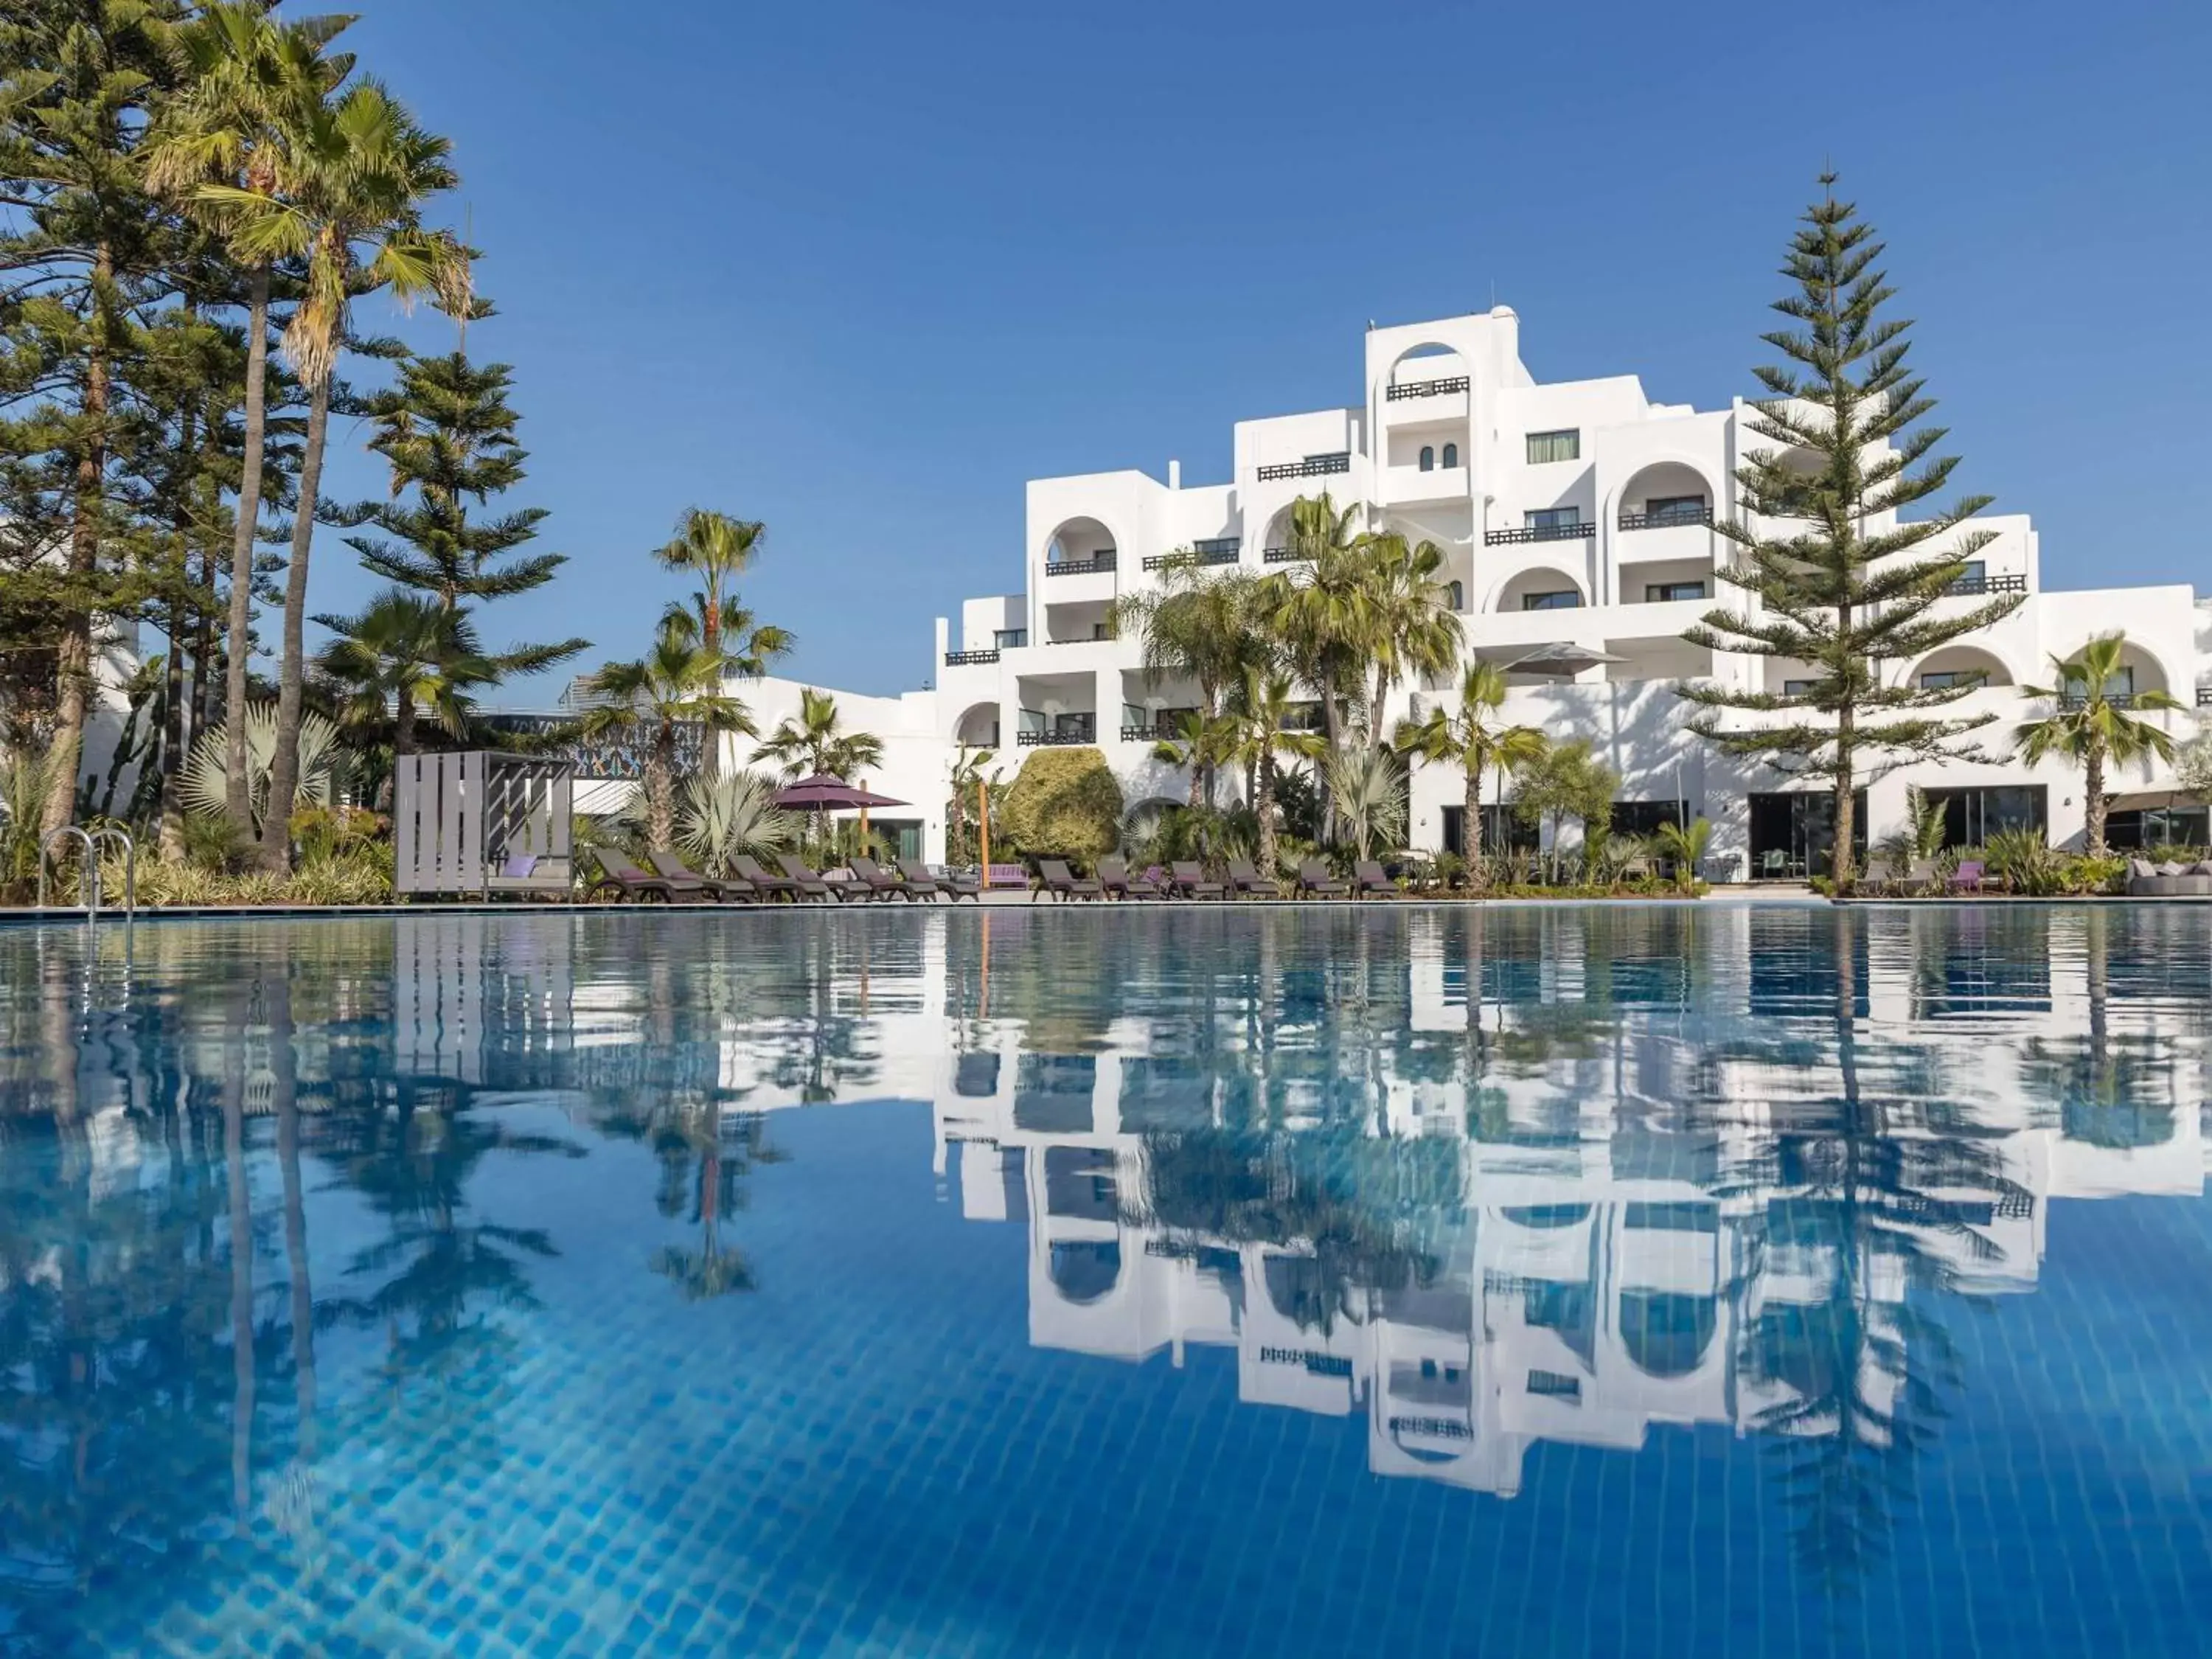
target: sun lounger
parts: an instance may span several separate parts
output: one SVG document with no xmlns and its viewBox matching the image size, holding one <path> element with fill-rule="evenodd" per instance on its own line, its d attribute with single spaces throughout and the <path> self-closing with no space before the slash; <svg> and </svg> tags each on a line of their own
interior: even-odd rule
<svg viewBox="0 0 2212 1659">
<path fill-rule="evenodd" d="M 1170 863 L 1171 888 L 1173 891 L 1186 898 L 1201 899 L 1207 898 L 1218 899 L 1224 896 L 1225 890 L 1222 883 L 1207 878 L 1201 865 L 1195 860 L 1176 860 Z"/>
<path fill-rule="evenodd" d="M 657 899 L 663 902 L 704 896 L 702 889 L 695 884 L 679 890 L 678 884 L 643 870 L 622 854 L 608 850 L 595 850 L 593 855 L 602 872 L 601 878 L 586 890 L 587 899 L 604 891 L 612 891 L 627 902 Z"/>
<path fill-rule="evenodd" d="M 1097 879 L 1076 878 L 1065 860 L 1046 859 L 1040 861 L 1040 872 L 1043 884 L 1042 890 L 1049 893 L 1059 902 L 1070 898 L 1095 899 L 1102 896 L 1104 888 Z"/>
<path fill-rule="evenodd" d="M 980 902 L 980 883 L 975 878 L 957 875 L 949 871 L 935 875 L 918 860 L 901 859 L 898 862 L 898 867 L 909 884 L 919 886 L 926 884 L 953 902 L 964 896 Z"/>
<path fill-rule="evenodd" d="M 1158 898 L 1164 896 L 1159 885 L 1144 875 L 1131 875 L 1124 860 L 1119 858 L 1103 858 L 1098 863 L 1098 878 L 1106 894 L 1120 898 Z"/>
<path fill-rule="evenodd" d="M 896 895 L 910 902 L 933 897 L 937 890 L 935 883 L 927 878 L 918 885 L 903 879 L 901 876 L 884 870 L 872 859 L 862 855 L 854 855 L 848 861 L 852 872 L 873 898 L 884 899 Z"/>
<path fill-rule="evenodd" d="M 737 877 L 722 879 L 703 877 L 689 869 L 672 852 L 655 851 L 648 854 L 648 862 L 657 874 L 679 890 L 696 888 L 702 896 L 726 901 L 732 899 L 757 899 L 761 894 L 749 880 Z"/>
<path fill-rule="evenodd" d="M 1948 884 L 1951 892 L 1981 892 L 1984 884 L 1986 866 L 1980 861 L 1968 860 L 1960 863 Z"/>
<path fill-rule="evenodd" d="M 1391 897 L 1399 896 L 1400 890 L 1384 872 L 1377 860 L 1358 860 L 1354 866 L 1356 890 L 1360 896 L 1378 895 Z"/>
<path fill-rule="evenodd" d="M 1227 867 L 1229 891 L 1232 896 L 1253 896 L 1273 898 L 1279 896 L 1279 890 L 1275 883 L 1260 875 L 1254 862 L 1248 860 L 1231 860 Z"/>
<path fill-rule="evenodd" d="M 1302 862 L 1297 877 L 1297 890 L 1302 896 L 1322 897 L 1338 897 L 1349 896 L 1351 890 L 1349 884 L 1331 876 L 1324 864 L 1320 860 L 1308 860 Z"/>
<path fill-rule="evenodd" d="M 799 896 L 799 884 L 786 876 L 770 872 L 750 855 L 738 854 L 730 859 L 731 866 L 737 875 L 751 884 L 763 897 L 793 899 Z"/>
<path fill-rule="evenodd" d="M 796 886 L 799 892 L 805 897 L 817 900 L 833 896 L 841 900 L 864 896 L 859 884 L 831 883 L 801 862 L 794 854 L 785 853 L 778 855 L 778 862 L 784 873 Z M 846 891 L 848 885 L 854 890 Z"/>
</svg>

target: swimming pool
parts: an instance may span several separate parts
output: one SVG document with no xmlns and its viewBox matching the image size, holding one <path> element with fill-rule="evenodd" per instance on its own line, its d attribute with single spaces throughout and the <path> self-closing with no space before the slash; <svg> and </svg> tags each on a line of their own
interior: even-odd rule
<svg viewBox="0 0 2212 1659">
<path fill-rule="evenodd" d="M 2206 1200 L 2212 917 L 2153 908 L 1705 906 L 482 916 L 0 931 L 0 1652 L 1774 1655 L 2197 1654 L 2212 1601 L 2212 1203 Z"/>
</svg>

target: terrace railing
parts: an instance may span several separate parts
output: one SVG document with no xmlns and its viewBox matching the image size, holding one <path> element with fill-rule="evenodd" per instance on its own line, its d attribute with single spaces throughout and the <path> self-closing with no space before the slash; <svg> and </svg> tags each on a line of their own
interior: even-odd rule
<svg viewBox="0 0 2212 1659">
<path fill-rule="evenodd" d="M 1000 660 L 1001 652 L 996 648 L 981 649 L 945 653 L 944 661 L 946 665 L 963 665 L 996 663 Z"/>
<path fill-rule="evenodd" d="M 1638 531 L 1686 526 L 1711 526 L 1714 521 L 1711 506 L 1699 506 L 1695 507 L 1665 508 L 1656 512 L 1638 513 L 1622 513 L 1617 521 L 1621 531 Z"/>
<path fill-rule="evenodd" d="M 1344 473 L 1350 471 L 1350 452 L 1339 452 L 1309 455 L 1296 462 L 1264 465 L 1258 467 L 1256 476 L 1260 481 L 1264 482 Z"/>
<path fill-rule="evenodd" d="M 1044 573 L 1048 577 L 1112 572 L 1117 568 L 1117 552 L 1114 550 L 1109 550 L 1079 559 L 1066 559 L 1047 562 Z"/>
<path fill-rule="evenodd" d="M 2024 593 L 2027 592 L 2025 574 L 2014 574 L 1974 577 L 1962 577 L 1947 586 L 1945 592 L 1948 596 L 1972 597 L 1992 594 Z"/>
<path fill-rule="evenodd" d="M 1595 521 L 1564 524 L 1525 526 L 1486 531 L 1484 537 L 1485 545 L 1506 545 L 1578 539 L 1594 537 L 1597 527 Z"/>
<path fill-rule="evenodd" d="M 1386 388 L 1386 401 L 1393 402 L 1469 391 L 1470 382 L 1467 376 L 1455 376 L 1391 385 Z"/>
</svg>

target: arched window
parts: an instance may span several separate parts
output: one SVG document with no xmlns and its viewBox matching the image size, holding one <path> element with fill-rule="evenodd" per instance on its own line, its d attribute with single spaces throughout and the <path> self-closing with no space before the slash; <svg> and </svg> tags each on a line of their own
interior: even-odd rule
<svg viewBox="0 0 2212 1659">
<path fill-rule="evenodd" d="M 1419 470 L 1424 473 L 1434 470 L 1435 453 L 1431 446 L 1422 446 L 1419 456 Z"/>
<path fill-rule="evenodd" d="M 1456 468 L 1460 465 L 1456 443 L 1448 443 L 1443 446 L 1442 455 L 1442 466 L 1447 470 Z"/>
<path fill-rule="evenodd" d="M 1456 580 L 1446 583 L 1450 609 L 1456 613 L 1465 611 L 1464 590 L 1462 584 Z"/>
</svg>

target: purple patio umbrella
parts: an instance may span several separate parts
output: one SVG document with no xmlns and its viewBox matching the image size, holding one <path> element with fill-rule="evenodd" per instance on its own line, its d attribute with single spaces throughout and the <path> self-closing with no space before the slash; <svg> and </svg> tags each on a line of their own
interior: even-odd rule
<svg viewBox="0 0 2212 1659">
<path fill-rule="evenodd" d="M 859 808 L 860 830 L 865 839 L 868 808 L 907 805 L 905 801 L 877 794 L 848 784 L 831 774 L 819 773 L 780 790 L 774 798 L 775 806 L 825 815 L 830 811 Z"/>
<path fill-rule="evenodd" d="M 774 798 L 775 805 L 789 810 L 828 811 L 902 805 L 908 804 L 900 799 L 881 796 L 848 784 L 831 774 L 817 774 L 780 790 Z"/>
</svg>

